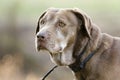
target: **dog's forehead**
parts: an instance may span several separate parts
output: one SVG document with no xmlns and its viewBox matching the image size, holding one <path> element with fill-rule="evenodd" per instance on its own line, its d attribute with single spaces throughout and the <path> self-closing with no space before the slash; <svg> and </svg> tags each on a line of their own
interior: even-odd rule
<svg viewBox="0 0 120 80">
<path fill-rule="evenodd" d="M 56 9 L 50 9 L 47 11 L 47 15 L 56 16 L 58 16 L 69 17 L 69 16 L 74 17 L 74 16 L 70 10 L 66 9 L 60 9 L 54 8 Z"/>
<path fill-rule="evenodd" d="M 47 11 L 46 15 L 47 19 L 51 20 L 56 18 L 59 19 L 57 18 L 62 18 L 62 19 L 70 21 L 72 23 L 78 24 L 76 23 L 78 22 L 76 17 L 72 12 L 70 9 L 60 9 L 54 8 L 56 9 L 51 9 L 47 10 Z"/>
</svg>

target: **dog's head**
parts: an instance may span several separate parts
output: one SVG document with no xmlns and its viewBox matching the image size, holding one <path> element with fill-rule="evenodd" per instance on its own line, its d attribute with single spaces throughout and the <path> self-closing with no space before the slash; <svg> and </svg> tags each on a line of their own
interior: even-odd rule
<svg viewBox="0 0 120 80">
<path fill-rule="evenodd" d="M 40 16 L 36 30 L 36 47 L 38 51 L 41 50 L 45 50 L 49 51 L 49 52 L 51 56 L 52 61 L 57 64 L 63 66 L 63 65 L 66 66 L 71 64 L 75 62 L 75 59 L 73 57 L 73 52 L 77 37 L 77 36 L 81 29 L 82 33 L 81 34 L 86 37 L 90 38 L 90 21 L 84 12 L 82 12 L 78 9 L 61 9 L 51 8 L 47 10 Z"/>
</svg>

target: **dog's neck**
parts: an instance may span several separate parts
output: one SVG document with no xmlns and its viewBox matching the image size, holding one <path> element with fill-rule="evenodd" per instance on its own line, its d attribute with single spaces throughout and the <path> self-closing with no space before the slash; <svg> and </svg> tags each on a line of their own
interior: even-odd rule
<svg viewBox="0 0 120 80">
<path fill-rule="evenodd" d="M 100 31 L 98 28 L 98 33 L 97 34 L 91 33 L 92 37 L 97 37 L 96 38 L 97 39 L 94 38 L 94 40 L 90 39 L 87 37 L 85 37 L 81 34 L 78 35 L 80 36 L 77 36 L 76 42 L 74 47 L 73 56 L 76 60 L 75 63 L 74 63 L 69 66 L 72 70 L 74 73 L 78 73 L 82 70 L 80 66 L 82 61 L 86 60 L 84 59 L 88 57 L 88 55 L 90 55 L 95 53 L 95 50 L 96 52 L 98 47 L 96 46 L 100 46 L 101 43 L 99 42 L 101 41 L 98 37 L 99 35 L 100 37 Z M 90 57 L 89 58 L 89 59 L 92 58 L 93 55 Z M 83 69 L 84 71 L 84 67 L 85 67 L 84 65 Z M 82 55 L 82 56 L 79 55 L 83 54 Z M 94 27 L 93 29 L 95 29 Z"/>
<path fill-rule="evenodd" d="M 74 53 L 73 57 L 77 60 L 72 64 L 68 66 L 75 72 L 77 72 L 81 70 L 83 68 L 79 66 L 83 66 L 83 64 L 80 64 L 83 62 L 80 60 L 85 53 L 87 49 L 88 43 L 89 42 L 87 38 L 84 42 L 85 46 L 81 48 L 82 49 L 78 51 L 76 50 L 78 54 L 76 54 Z M 77 49 L 76 47 L 75 49 Z"/>
</svg>

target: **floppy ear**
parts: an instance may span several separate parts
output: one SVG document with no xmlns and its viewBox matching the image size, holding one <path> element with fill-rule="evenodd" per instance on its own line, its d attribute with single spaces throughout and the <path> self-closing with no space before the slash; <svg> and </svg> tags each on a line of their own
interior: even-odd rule
<svg viewBox="0 0 120 80">
<path fill-rule="evenodd" d="M 36 33 L 37 35 L 37 31 L 38 33 L 40 28 L 39 25 L 40 19 L 46 14 L 46 10 L 40 17 L 37 24 Z"/>
<path fill-rule="evenodd" d="M 75 8 L 76 9 L 72 9 L 73 15 L 74 13 L 77 18 L 80 26 L 80 30 L 82 30 L 83 34 L 90 38 L 91 38 L 90 32 L 91 30 L 91 21 L 89 17 L 90 16 L 85 15 L 87 14 L 85 13 L 79 9 Z"/>
</svg>

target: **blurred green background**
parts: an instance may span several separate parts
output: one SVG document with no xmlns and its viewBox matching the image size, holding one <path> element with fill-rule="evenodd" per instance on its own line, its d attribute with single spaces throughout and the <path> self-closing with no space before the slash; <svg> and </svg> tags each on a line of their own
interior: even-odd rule
<svg viewBox="0 0 120 80">
<path fill-rule="evenodd" d="M 37 21 L 40 15 L 45 10 L 50 7 L 65 8 L 74 8 L 76 7 L 81 9 L 87 13 L 92 19 L 94 23 L 95 23 L 100 27 L 102 31 L 114 36 L 120 36 L 120 0 L 0 0 L 0 80 L 40 80 L 41 77 L 54 65 L 50 60 L 49 56 L 47 52 L 40 52 L 40 53 L 35 50 L 34 40 L 35 36 L 35 30 L 37 25 Z M 73 76 L 69 68 L 61 67 L 55 70 L 46 80 L 73 80 Z"/>
</svg>

